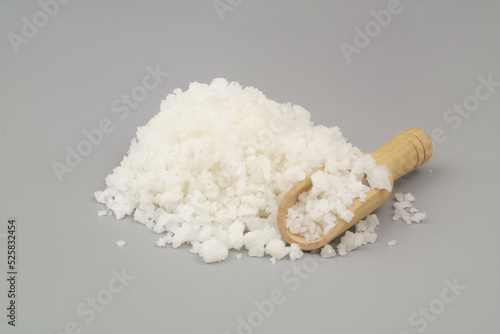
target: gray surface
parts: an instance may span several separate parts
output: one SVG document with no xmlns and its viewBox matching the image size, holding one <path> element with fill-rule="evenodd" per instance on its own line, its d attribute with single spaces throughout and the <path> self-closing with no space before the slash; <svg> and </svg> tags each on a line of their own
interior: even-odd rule
<svg viewBox="0 0 500 334">
<path fill-rule="evenodd" d="M 270 298 L 272 290 L 281 290 L 285 298 L 253 333 L 319 333 L 323 332 L 370 333 L 498 333 L 500 271 L 498 264 L 500 226 L 495 208 L 498 203 L 498 162 L 500 87 L 454 130 L 444 118 L 445 111 L 475 93 L 479 75 L 500 81 L 499 4 L 493 1 L 402 1 L 400 11 L 348 64 L 339 47 L 342 42 L 353 44 L 354 29 L 374 20 L 369 11 L 387 8 L 388 0 L 360 4 L 347 1 L 290 2 L 242 1 L 220 20 L 211 1 L 108 1 L 104 4 L 76 0 L 60 6 L 59 12 L 15 53 L 7 37 L 10 32 L 21 34 L 22 17 L 31 18 L 41 10 L 36 1 L 0 1 L 1 67 L 0 118 L 1 233 L 5 233 L 7 217 L 17 217 L 19 225 L 18 327 L 8 327 L 2 310 L 1 333 L 59 333 L 73 320 L 84 333 L 238 333 L 238 317 L 257 316 L 254 302 Z M 285 260 L 273 265 L 267 260 L 244 257 L 209 266 L 183 248 L 155 248 L 156 234 L 127 218 L 117 223 L 113 217 L 96 217 L 101 206 L 93 200 L 92 193 L 104 187 L 103 180 L 120 161 L 137 129 L 158 112 L 160 100 L 175 88 L 185 89 L 190 81 L 208 82 L 217 76 L 260 88 L 270 99 L 302 105 L 312 113 L 313 122 L 338 126 L 355 145 L 370 152 L 406 126 L 419 126 L 430 133 L 441 127 L 448 137 L 436 146 L 432 161 L 396 185 L 396 190 L 416 194 L 416 207 L 428 213 L 425 223 L 410 226 L 393 221 L 390 201 L 379 210 L 378 242 L 341 257 L 318 263 L 319 256 L 309 254 L 296 263 Z M 111 119 L 115 127 L 81 164 L 59 182 L 50 164 L 64 160 L 67 145 L 74 147 L 84 138 L 80 131 L 95 128 L 103 118 Z M 113 101 L 142 83 L 147 67 L 158 67 L 169 74 L 123 121 L 110 109 Z M 77 306 L 105 290 L 115 268 L 135 277 L 92 321 L 78 313 Z M 446 303 L 440 302 L 447 281 L 467 286 L 451 303 L 452 292 L 445 290 Z M 289 270 L 310 265 L 312 273 L 300 278 Z M 427 320 L 417 313 L 430 305 L 438 315 Z M 2 238 L 0 269 L 6 271 L 6 240 Z M 7 305 L 5 279 L 0 280 L 0 305 Z M 123 249 L 113 245 L 119 238 L 129 242 Z M 385 246 L 391 238 L 399 241 L 396 247 Z"/>
</svg>

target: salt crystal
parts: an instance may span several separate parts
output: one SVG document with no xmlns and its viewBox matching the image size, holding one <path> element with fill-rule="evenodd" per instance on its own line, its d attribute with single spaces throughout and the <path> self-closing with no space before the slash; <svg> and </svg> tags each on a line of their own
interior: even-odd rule
<svg viewBox="0 0 500 334">
<path fill-rule="evenodd" d="M 104 216 L 106 215 L 108 210 L 101 210 L 97 212 L 97 216 Z"/>
<path fill-rule="evenodd" d="M 358 248 L 363 245 L 364 239 L 363 235 L 349 231 L 347 231 L 341 239 L 340 244 L 344 245 L 345 252 L 349 252 L 353 250 Z"/>
<path fill-rule="evenodd" d="M 347 255 L 346 245 L 342 243 L 337 246 L 337 252 L 340 256 L 344 256 Z"/>
<path fill-rule="evenodd" d="M 420 223 L 422 220 L 426 218 L 426 213 L 424 212 L 418 212 L 411 215 L 410 220 L 416 223 Z"/>
<path fill-rule="evenodd" d="M 116 242 L 116 245 L 120 247 L 122 247 L 126 245 L 126 242 L 122 240 L 120 240 Z"/>
<path fill-rule="evenodd" d="M 402 219 L 406 224 L 419 223 L 426 218 L 426 212 L 421 212 L 413 206 L 413 201 L 415 201 L 415 197 L 410 193 L 405 194 L 401 193 L 397 193 L 396 196 L 397 202 L 393 204 L 395 209 L 394 214 L 392 218 L 394 220 Z"/>
<path fill-rule="evenodd" d="M 357 224 L 355 232 L 348 231 L 343 235 L 337 248 L 337 253 L 342 256 L 345 256 L 347 253 L 367 244 L 376 242 L 377 234 L 374 232 L 377 225 L 379 225 L 379 221 L 376 215 L 373 214 L 368 216 Z"/>
<path fill-rule="evenodd" d="M 281 240 L 277 238 L 272 240 L 266 245 L 265 252 L 270 255 L 274 258 L 279 260 L 286 256 L 289 253 L 289 249 L 282 240 Z"/>
<path fill-rule="evenodd" d="M 202 247 L 202 243 L 197 241 L 192 243 L 192 248 L 191 246 L 190 252 L 194 254 L 199 254 L 200 251 Z"/>
<path fill-rule="evenodd" d="M 228 254 L 228 248 L 224 244 L 214 237 L 209 240 L 201 243 L 201 247 L 198 253 L 203 259 L 207 263 L 219 262 L 227 258 Z"/>
<path fill-rule="evenodd" d="M 289 254 L 291 260 L 294 261 L 297 259 L 301 258 L 303 255 L 304 254 L 300 248 L 297 244 L 294 243 L 290 245 L 290 249 Z"/>
<path fill-rule="evenodd" d="M 164 247 L 166 245 L 167 241 L 167 237 L 162 237 L 157 240 L 156 245 L 159 247 Z"/>
<path fill-rule="evenodd" d="M 415 198 L 411 193 L 407 193 L 406 195 L 405 193 L 405 199 L 411 202 L 415 200 Z"/>
<path fill-rule="evenodd" d="M 397 201 L 403 201 L 405 199 L 405 195 L 403 193 L 399 192 L 395 194 L 395 197 Z"/>
<path fill-rule="evenodd" d="M 265 250 L 266 239 L 261 230 L 257 230 L 250 232 L 246 233 L 244 237 L 244 241 L 245 247 L 249 250 L 248 255 L 254 257 L 263 257 Z"/>
<path fill-rule="evenodd" d="M 387 245 L 388 246 L 393 246 L 397 245 L 397 241 L 396 240 L 392 240 L 388 242 Z"/>
<path fill-rule="evenodd" d="M 336 256 L 336 252 L 334 248 L 329 244 L 326 244 L 321 250 L 321 254 L 320 252 L 321 257 L 328 258 Z"/>
</svg>

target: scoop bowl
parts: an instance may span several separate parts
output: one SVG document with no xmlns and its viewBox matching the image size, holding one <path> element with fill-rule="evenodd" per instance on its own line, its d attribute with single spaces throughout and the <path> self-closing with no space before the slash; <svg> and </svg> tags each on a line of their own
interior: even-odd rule
<svg viewBox="0 0 500 334">
<path fill-rule="evenodd" d="M 348 209 L 355 214 L 349 223 L 341 219 L 337 220 L 335 226 L 331 229 L 323 236 L 317 239 L 308 241 L 300 235 L 291 233 L 286 223 L 288 209 L 297 203 L 299 195 L 303 192 L 311 189 L 312 185 L 311 174 L 324 169 L 321 168 L 308 175 L 304 180 L 297 183 L 286 193 L 280 203 L 277 214 L 277 223 L 279 231 L 284 240 L 290 244 L 295 243 L 303 250 L 313 250 L 324 246 L 356 224 L 379 207 L 390 197 L 391 191 L 383 189 L 375 189 L 369 190 L 366 194 L 366 199 L 361 203 L 357 198 Z M 429 136 L 422 130 L 418 128 L 412 127 L 402 131 L 376 150 L 371 153 L 377 164 L 387 166 L 389 173 L 389 180 L 392 188 L 393 182 L 402 176 L 412 171 L 425 163 L 431 158 L 433 151 L 433 145 Z"/>
</svg>

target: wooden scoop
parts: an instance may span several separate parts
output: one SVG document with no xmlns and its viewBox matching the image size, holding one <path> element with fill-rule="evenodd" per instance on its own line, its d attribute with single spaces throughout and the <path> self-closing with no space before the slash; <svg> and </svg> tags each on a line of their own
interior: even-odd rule
<svg viewBox="0 0 500 334">
<path fill-rule="evenodd" d="M 286 224 L 286 218 L 288 210 L 298 201 L 299 194 L 312 188 L 311 174 L 302 181 L 294 185 L 284 196 L 279 206 L 277 216 L 277 222 L 280 233 L 286 242 L 298 244 L 302 250 L 311 250 L 319 248 L 325 245 L 344 232 L 371 213 L 385 202 L 390 196 L 391 192 L 384 189 L 372 189 L 366 193 L 366 199 L 363 203 L 356 199 L 348 209 L 355 214 L 350 223 L 338 218 L 335 226 L 323 236 L 315 240 L 307 241 L 304 237 L 290 232 Z M 432 142 L 428 135 L 421 129 L 412 127 L 402 131 L 371 154 L 378 164 L 387 166 L 389 173 L 389 180 L 392 186 L 394 181 L 425 163 L 431 158 L 433 151 L 433 147 Z"/>
</svg>

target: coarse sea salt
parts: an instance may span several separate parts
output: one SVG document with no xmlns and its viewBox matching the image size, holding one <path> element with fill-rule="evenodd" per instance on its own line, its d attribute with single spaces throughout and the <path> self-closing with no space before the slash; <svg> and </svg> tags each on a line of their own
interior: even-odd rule
<svg viewBox="0 0 500 334">
<path fill-rule="evenodd" d="M 329 243 L 322 248 L 320 253 L 321 257 L 327 258 L 336 256 L 337 255 L 335 250 Z"/>
<path fill-rule="evenodd" d="M 311 239 L 329 227 L 320 221 L 330 224 L 338 217 L 349 220 L 350 213 L 345 210 L 355 198 L 364 199 L 364 194 L 371 188 L 388 188 L 387 171 L 373 163 L 373 159 L 348 143 L 338 128 L 315 125 L 311 122 L 309 113 L 302 107 L 288 103 L 283 104 L 267 99 L 263 93 L 252 87 L 244 88 L 236 82 L 229 83 L 224 79 L 216 79 L 210 84 L 191 83 L 186 91 L 176 90 L 162 101 L 159 113 L 146 125 L 139 128 L 125 157 L 106 179 L 106 190 L 95 192 L 95 198 L 119 219 L 129 216 L 162 236 L 156 243 L 160 248 L 168 244 L 175 248 L 185 244 L 191 244 L 191 252 L 197 254 L 209 263 L 226 259 L 230 249 L 247 249 L 249 256 L 282 259 L 288 255 L 291 260 L 299 259 L 304 254 L 296 244 L 286 245 L 279 234 L 276 223 L 277 208 L 284 194 L 295 184 L 320 167 L 325 167 L 325 173 L 315 173 L 313 190 L 304 199 L 312 209 L 303 213 L 298 210 L 295 218 L 302 214 L 306 217 L 314 216 L 315 224 L 310 233 Z M 374 240 L 372 233 L 364 231 L 362 236 L 346 234 L 339 254 Z"/>
<path fill-rule="evenodd" d="M 359 157 L 357 149 L 353 148 L 339 151 L 345 154 L 340 163 L 327 157 L 324 171 L 318 171 L 311 176 L 313 186 L 307 191 L 300 194 L 297 203 L 288 210 L 286 223 L 291 233 L 301 235 L 308 241 L 318 239 L 324 235 L 336 225 L 338 218 L 349 223 L 355 214 L 347 208 L 357 199 L 362 203 L 366 198 L 366 192 L 372 189 L 386 189 L 390 191 L 392 187 L 389 180 L 387 166 L 378 166 L 372 156 L 368 154 Z"/>
<path fill-rule="evenodd" d="M 387 245 L 388 246 L 392 246 L 390 247 L 395 246 L 397 245 L 397 241 L 396 240 L 392 240 L 388 242 Z"/>
<path fill-rule="evenodd" d="M 126 245 L 126 242 L 123 240 L 119 240 L 118 242 L 117 240 L 115 244 L 120 247 L 122 247 Z"/>
<path fill-rule="evenodd" d="M 355 225 L 355 232 L 347 231 L 342 237 L 338 246 L 337 247 L 337 253 L 342 256 L 345 256 L 347 253 L 367 244 L 375 242 L 377 238 L 377 234 L 375 233 L 375 229 L 379 224 L 378 218 L 375 214 L 371 214 L 363 220 L 359 222 Z"/>
<path fill-rule="evenodd" d="M 341 237 L 340 242 L 336 245 L 337 250 L 330 244 L 325 245 L 320 251 L 320 255 L 325 258 L 332 257 L 337 255 L 344 256 L 348 253 L 362 246 L 376 242 L 377 234 L 375 233 L 375 229 L 379 224 L 378 218 L 375 214 L 371 214 L 356 224 L 353 231 L 349 230 Z"/>
<path fill-rule="evenodd" d="M 108 211 L 109 210 L 101 210 L 97 212 L 97 216 L 99 216 L 99 217 L 107 215 Z"/>
<path fill-rule="evenodd" d="M 401 218 L 406 224 L 419 223 L 426 218 L 426 212 L 420 212 L 417 208 L 413 206 L 413 202 L 415 201 L 415 197 L 410 193 L 403 193 L 399 192 L 395 194 L 396 201 L 394 204 L 394 214 L 392 218 L 395 221 Z"/>
</svg>

